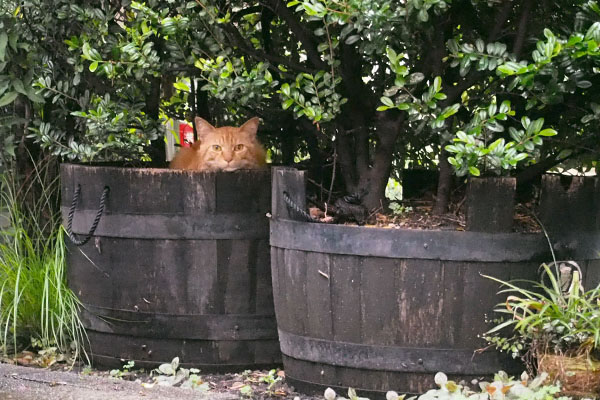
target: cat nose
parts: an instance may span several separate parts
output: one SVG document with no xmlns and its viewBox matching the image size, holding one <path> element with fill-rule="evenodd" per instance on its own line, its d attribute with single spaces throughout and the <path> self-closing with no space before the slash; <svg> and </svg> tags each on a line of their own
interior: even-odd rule
<svg viewBox="0 0 600 400">
<path fill-rule="evenodd" d="M 230 162 L 231 162 L 233 158 L 233 154 L 226 152 L 228 153 L 224 153 L 223 156 L 224 160 L 229 163 Z"/>
</svg>

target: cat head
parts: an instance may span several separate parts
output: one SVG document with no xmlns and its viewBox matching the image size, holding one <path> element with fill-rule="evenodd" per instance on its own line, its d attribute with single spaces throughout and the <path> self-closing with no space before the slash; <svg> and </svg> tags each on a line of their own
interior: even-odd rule
<svg viewBox="0 0 600 400">
<path fill-rule="evenodd" d="M 259 122 L 259 118 L 255 117 L 250 119 L 239 128 L 228 126 L 216 128 L 200 117 L 196 117 L 194 121 L 198 138 L 192 147 L 199 155 L 201 161 L 200 170 L 218 170 L 231 171 L 239 169 L 253 169 L 262 167 L 265 163 L 265 151 L 256 138 Z"/>
</svg>

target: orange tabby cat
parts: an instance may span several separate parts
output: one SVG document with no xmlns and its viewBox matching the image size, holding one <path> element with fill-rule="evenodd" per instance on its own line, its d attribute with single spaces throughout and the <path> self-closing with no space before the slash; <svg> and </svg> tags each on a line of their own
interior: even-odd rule
<svg viewBox="0 0 600 400">
<path fill-rule="evenodd" d="M 239 128 L 228 126 L 216 128 L 202 118 L 196 117 L 195 123 L 198 139 L 191 147 L 182 147 L 170 164 L 170 168 L 191 170 L 208 171 L 220 170 L 229 171 L 240 169 L 255 169 L 265 167 L 265 150 L 256 138 L 259 121 L 257 117 L 250 119 Z"/>
</svg>

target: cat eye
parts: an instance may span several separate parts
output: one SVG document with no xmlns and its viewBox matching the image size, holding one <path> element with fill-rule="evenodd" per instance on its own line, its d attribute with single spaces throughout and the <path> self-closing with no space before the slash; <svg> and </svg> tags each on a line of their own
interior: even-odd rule
<svg viewBox="0 0 600 400">
<path fill-rule="evenodd" d="M 237 144 L 235 147 L 235 151 L 242 151 L 240 150 L 244 149 L 244 145 L 242 144 Z"/>
<path fill-rule="evenodd" d="M 215 151 L 221 151 L 221 149 L 222 149 L 220 145 L 212 145 L 212 149 Z"/>
</svg>

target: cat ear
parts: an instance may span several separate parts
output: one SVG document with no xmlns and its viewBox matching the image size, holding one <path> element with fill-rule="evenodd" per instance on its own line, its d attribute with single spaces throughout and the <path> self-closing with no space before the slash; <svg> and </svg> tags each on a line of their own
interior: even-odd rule
<svg viewBox="0 0 600 400">
<path fill-rule="evenodd" d="M 197 134 L 197 135 L 199 139 L 205 136 L 210 132 L 216 129 L 215 128 L 215 127 L 205 120 L 199 117 L 196 117 L 194 121 Z"/>
<path fill-rule="evenodd" d="M 198 140 L 195 141 L 191 146 L 195 151 L 199 150 L 202 142 L 199 138 Z"/>
<path fill-rule="evenodd" d="M 257 132 L 260 121 L 258 117 L 255 117 L 250 119 L 246 122 L 240 127 L 240 130 L 245 132 L 250 135 L 250 136 L 255 137 Z"/>
</svg>

